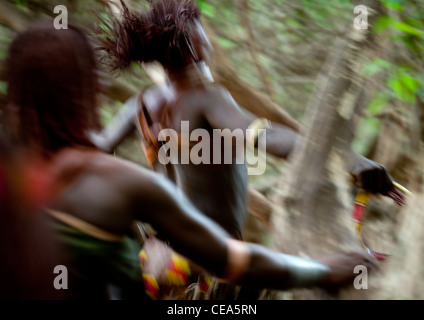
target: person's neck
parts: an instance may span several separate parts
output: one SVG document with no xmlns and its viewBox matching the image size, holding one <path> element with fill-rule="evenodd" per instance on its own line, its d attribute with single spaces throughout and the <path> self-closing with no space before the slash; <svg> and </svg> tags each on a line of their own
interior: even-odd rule
<svg viewBox="0 0 424 320">
<path fill-rule="evenodd" d="M 203 87 L 210 83 L 214 82 L 212 75 L 209 68 L 205 62 L 197 62 L 199 63 L 194 63 L 180 70 L 176 70 L 168 71 L 168 76 L 171 82 L 176 88 L 181 90 L 194 88 L 195 87 Z"/>
</svg>

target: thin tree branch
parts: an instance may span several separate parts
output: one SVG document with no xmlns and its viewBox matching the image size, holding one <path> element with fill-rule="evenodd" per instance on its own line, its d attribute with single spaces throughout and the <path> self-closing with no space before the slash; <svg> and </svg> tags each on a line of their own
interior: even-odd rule
<svg viewBox="0 0 424 320">
<path fill-rule="evenodd" d="M 267 73 L 265 69 L 259 61 L 258 52 L 256 42 L 251 23 L 249 17 L 249 5 L 248 0 L 241 0 L 241 7 L 239 11 L 241 23 L 246 30 L 248 38 L 248 45 L 251 56 L 254 63 L 258 71 L 260 77 L 263 83 L 267 93 L 271 98 L 272 100 L 275 95 L 272 85 L 268 79 Z"/>
</svg>

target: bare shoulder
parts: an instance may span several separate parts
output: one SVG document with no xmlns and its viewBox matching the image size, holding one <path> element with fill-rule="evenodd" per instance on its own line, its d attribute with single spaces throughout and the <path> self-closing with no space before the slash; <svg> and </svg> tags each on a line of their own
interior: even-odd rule
<svg viewBox="0 0 424 320">
<path fill-rule="evenodd" d="M 157 201 L 165 201 L 166 194 L 175 194 L 177 188 L 167 179 L 156 173 L 135 163 L 106 154 L 101 153 L 97 153 L 93 159 L 91 159 L 91 169 L 94 174 L 100 175 L 110 183 L 112 183 L 122 192 L 126 194 L 137 202 L 142 202 L 146 204 Z"/>
<path fill-rule="evenodd" d="M 240 107 L 239 106 L 227 88 L 222 85 L 218 83 L 214 83 L 208 86 L 206 91 L 209 96 L 208 101 L 212 102 L 213 103 L 213 107 L 218 109 L 223 108 L 228 110 L 228 108 L 232 109 L 234 108 L 239 109 Z"/>
<path fill-rule="evenodd" d="M 167 102 L 172 100 L 175 95 L 171 88 L 164 85 L 153 85 L 144 91 L 142 98 L 143 105 L 148 109 L 150 113 L 156 114 L 160 113 L 161 109 Z"/>
<path fill-rule="evenodd" d="M 93 149 L 68 148 L 59 152 L 55 157 L 52 164 L 57 172 L 72 172 L 87 175 L 97 176 L 105 180 L 113 180 L 114 184 L 130 182 L 136 179 L 140 185 L 146 180 L 152 179 L 149 170 L 133 163 Z"/>
<path fill-rule="evenodd" d="M 101 175 L 108 178 L 113 178 L 117 181 L 115 182 L 136 180 L 140 183 L 149 178 L 150 174 L 148 169 L 127 160 L 120 158 L 116 157 L 112 155 L 100 152 L 96 152 L 88 156 L 87 162 L 89 165 L 91 173 Z"/>
<path fill-rule="evenodd" d="M 207 90 L 210 94 L 219 95 L 224 97 L 228 95 L 232 96 L 231 95 L 227 88 L 222 85 L 222 84 L 214 82 L 206 88 L 209 90 Z"/>
</svg>

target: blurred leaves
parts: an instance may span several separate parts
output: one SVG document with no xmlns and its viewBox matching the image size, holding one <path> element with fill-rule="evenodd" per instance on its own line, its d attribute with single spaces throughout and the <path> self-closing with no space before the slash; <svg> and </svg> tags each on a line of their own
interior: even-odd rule
<svg viewBox="0 0 424 320">
<path fill-rule="evenodd" d="M 409 19 L 402 21 L 395 17 L 387 14 L 380 16 L 374 25 L 373 30 L 375 32 L 378 34 L 385 32 L 388 28 L 392 28 L 398 31 L 411 35 L 421 38 L 424 38 L 424 31 L 419 29 L 423 27 L 421 22 L 414 20 Z"/>
<path fill-rule="evenodd" d="M 7 58 L 8 51 L 7 49 L 11 42 L 12 42 L 12 38 L 4 33 L 0 33 L 0 60 L 3 60 Z"/>
<path fill-rule="evenodd" d="M 123 103 L 119 101 L 114 101 L 105 105 L 100 109 L 100 113 L 101 123 L 104 127 L 111 123 L 114 117 L 116 112 L 123 106 Z"/>
<path fill-rule="evenodd" d="M 367 109 L 370 113 L 374 115 L 378 115 L 384 108 L 386 106 L 390 99 L 387 94 L 386 92 L 380 92 L 368 106 Z"/>
<path fill-rule="evenodd" d="M 218 37 L 217 39 L 218 43 L 223 49 L 227 49 L 227 50 L 235 48 L 237 45 L 237 44 L 230 40 L 223 37 Z"/>
<path fill-rule="evenodd" d="M 363 154 L 361 155 L 367 154 L 372 147 L 378 134 L 380 127 L 381 120 L 372 116 L 367 116 L 360 121 L 357 128 L 357 133 L 354 140 L 352 144 L 352 150 L 358 154 Z"/>
<path fill-rule="evenodd" d="M 378 58 L 373 59 L 373 60 L 366 63 L 362 71 L 365 77 L 366 76 L 373 76 L 386 69 L 390 68 L 392 65 L 391 63 L 385 60 Z"/>
<path fill-rule="evenodd" d="M 390 78 L 388 83 L 390 87 L 394 92 L 396 97 L 397 98 L 402 101 L 410 103 L 416 103 L 416 94 L 419 87 L 419 81 L 413 77 L 403 68 L 399 68 Z"/>
<path fill-rule="evenodd" d="M 405 3 L 406 0 L 383 0 L 382 2 L 385 7 L 389 9 L 400 11 L 402 11 L 404 10 L 403 3 Z"/>
<path fill-rule="evenodd" d="M 215 9 L 208 1 L 204 0 L 198 0 L 198 6 L 202 13 L 204 15 L 210 18 L 214 18 L 216 13 L 215 10 Z"/>
<path fill-rule="evenodd" d="M 6 95 L 7 93 L 7 82 L 3 81 L 0 81 L 0 94 Z"/>
<path fill-rule="evenodd" d="M 22 10 L 26 11 L 30 10 L 28 8 L 28 4 L 29 0 L 13 0 L 13 2 L 17 8 L 21 9 Z"/>
</svg>

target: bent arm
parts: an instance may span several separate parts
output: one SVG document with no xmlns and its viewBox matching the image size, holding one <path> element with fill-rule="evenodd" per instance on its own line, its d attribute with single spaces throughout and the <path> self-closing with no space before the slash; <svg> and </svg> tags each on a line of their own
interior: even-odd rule
<svg viewBox="0 0 424 320">
<path fill-rule="evenodd" d="M 245 133 L 245 137 L 247 137 L 246 131 L 249 127 L 257 118 L 256 116 L 240 107 L 235 101 L 229 92 L 224 88 L 217 87 L 213 93 L 213 97 L 208 100 L 212 101 L 213 105 L 208 105 L 205 109 L 205 117 L 214 129 L 229 129 L 232 131 L 236 129 L 242 129 Z M 283 125 L 277 123 L 273 123 L 271 128 L 266 128 L 266 152 L 278 157 L 286 159 L 290 154 L 294 148 L 295 143 L 298 135 L 295 131 Z"/>
<path fill-rule="evenodd" d="M 135 130 L 136 117 L 138 112 L 138 107 L 137 96 L 132 96 L 119 111 L 115 117 L 114 116 L 113 122 L 98 134 L 92 134 L 92 140 L 99 148 L 108 153 L 112 153 L 123 140 Z"/>
<path fill-rule="evenodd" d="M 224 88 L 218 88 L 213 93 L 213 99 L 209 99 L 211 102 L 204 111 L 205 117 L 213 128 L 234 130 L 238 128 L 246 131 L 251 123 L 257 118 L 252 114 L 242 109 L 234 100 L 228 91 Z M 387 194 L 393 187 L 393 182 L 386 168 L 380 164 L 349 151 L 347 167 L 348 172 L 353 176 L 357 185 L 362 188 L 372 193 L 376 193 Z M 273 123 L 271 129 L 266 129 L 266 152 L 278 157 L 286 159 L 292 153 L 296 142 L 300 136 L 298 133 L 283 125 Z"/>
</svg>

